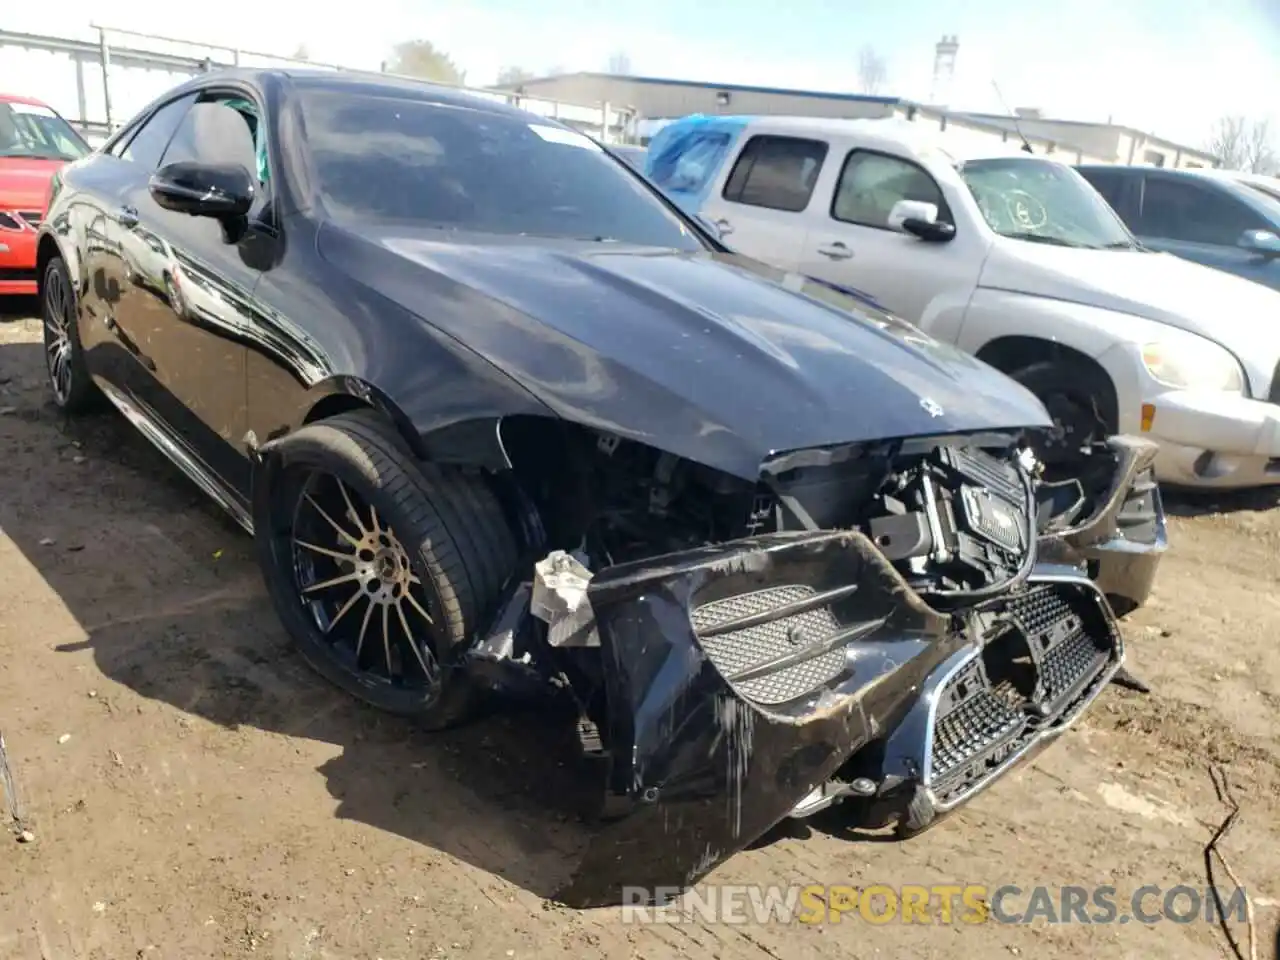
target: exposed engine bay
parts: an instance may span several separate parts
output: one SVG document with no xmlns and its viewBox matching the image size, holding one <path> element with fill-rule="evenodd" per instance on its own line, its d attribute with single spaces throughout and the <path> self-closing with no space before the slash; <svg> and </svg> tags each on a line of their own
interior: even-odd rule
<svg viewBox="0 0 1280 960">
<path fill-rule="evenodd" d="M 1109 596 L 1144 598 L 1164 542 L 1163 515 L 1151 473 L 1155 445 L 1122 437 L 1100 444 L 1079 476 L 1048 482 L 1023 436 L 1015 432 L 889 440 L 780 454 L 765 462 L 755 483 L 601 432 L 576 428 L 554 436 L 514 433 L 506 439 L 531 549 L 529 578 L 514 586 L 490 633 L 468 652 L 473 669 L 497 687 L 549 685 L 576 704 L 582 751 L 606 762 L 606 843 L 585 861 L 564 900 L 601 906 L 619 884 L 687 886 L 781 819 L 806 817 L 839 804 L 862 829 L 892 825 L 907 835 L 925 829 L 1056 735 L 1086 708 L 1120 667 L 1124 650 Z"/>
<path fill-rule="evenodd" d="M 879 442 L 783 455 L 766 464 L 756 485 L 600 431 L 572 436 L 577 451 L 560 461 L 575 463 L 575 477 L 546 478 L 543 490 L 532 494 L 552 547 L 582 553 L 593 569 L 760 534 L 792 531 L 857 530 L 869 537 L 915 589 L 938 603 L 976 598 L 1009 585 L 1031 569 L 1037 530 L 1052 520 L 1037 501 L 1039 464 L 1018 435 L 925 438 Z M 1080 509 L 1082 490 L 1065 507 Z"/>
</svg>

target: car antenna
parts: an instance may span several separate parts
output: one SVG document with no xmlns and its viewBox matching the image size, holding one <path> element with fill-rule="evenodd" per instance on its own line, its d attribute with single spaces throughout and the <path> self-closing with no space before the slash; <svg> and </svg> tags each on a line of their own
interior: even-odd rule
<svg viewBox="0 0 1280 960">
<path fill-rule="evenodd" d="M 1010 109 L 996 81 L 992 79 L 992 85 L 1002 105 L 1012 120 L 1016 132 L 1022 143 L 1022 151 L 1028 153 L 1034 153 L 1033 148 L 1021 130 L 1016 112 Z"/>
</svg>

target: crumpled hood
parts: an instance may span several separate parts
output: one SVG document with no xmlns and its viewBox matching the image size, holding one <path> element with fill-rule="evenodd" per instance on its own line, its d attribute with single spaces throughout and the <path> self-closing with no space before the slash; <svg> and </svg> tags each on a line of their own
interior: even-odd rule
<svg viewBox="0 0 1280 960">
<path fill-rule="evenodd" d="M 875 439 L 1048 425 L 1049 419 L 1038 399 L 994 369 L 834 289 L 733 255 L 683 254 L 600 243 L 537 241 L 473 242 L 437 232 L 397 233 L 363 230 L 362 238 L 328 224 L 319 237 L 320 253 L 331 262 L 440 328 L 492 362 L 561 417 L 627 437 L 743 477 L 757 478 L 761 462 L 773 453 Z"/>
<path fill-rule="evenodd" d="M 1207 337 L 1230 350 L 1248 370 L 1255 391 L 1267 388 L 1280 353 L 1280 293 L 1257 283 L 1168 254 L 1132 251 L 1072 249 L 1001 238 L 994 244 L 981 276 L 981 286 L 1079 303 L 1138 316 Z"/>
</svg>

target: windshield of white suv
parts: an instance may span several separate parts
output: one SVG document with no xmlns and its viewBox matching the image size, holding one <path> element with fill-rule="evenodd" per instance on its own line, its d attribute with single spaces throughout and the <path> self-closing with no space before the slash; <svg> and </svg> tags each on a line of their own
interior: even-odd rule
<svg viewBox="0 0 1280 960">
<path fill-rule="evenodd" d="M 64 119 L 48 107 L 20 102 L 0 102 L 0 157 L 75 160 L 88 154 L 91 148 L 70 126 Z"/>
<path fill-rule="evenodd" d="M 1097 249 L 1136 249 L 1138 245 L 1124 224 L 1097 191 L 1076 171 L 1060 163 L 1032 158 L 1013 157 L 968 161 L 958 167 L 961 176 L 975 198 L 986 221 L 996 233 L 1016 239 L 1071 247 Z"/>
</svg>

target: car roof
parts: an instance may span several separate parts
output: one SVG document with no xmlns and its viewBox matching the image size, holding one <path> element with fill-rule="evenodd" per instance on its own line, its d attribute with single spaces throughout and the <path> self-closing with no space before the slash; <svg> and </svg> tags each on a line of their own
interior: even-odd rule
<svg viewBox="0 0 1280 960">
<path fill-rule="evenodd" d="M 1214 169 L 1197 169 L 1186 172 L 1207 178 L 1247 184 L 1257 184 L 1275 190 L 1280 190 L 1280 177 L 1242 171 Z"/>
<path fill-rule="evenodd" d="M 25 96 L 0 92 L 0 102 L 15 103 L 19 103 L 34 106 L 47 107 L 48 105 L 42 101 L 34 98 Z"/>
<path fill-rule="evenodd" d="M 454 106 L 471 106 L 522 118 L 534 118 L 551 125 L 557 122 L 510 106 L 505 99 L 510 95 L 495 91 L 491 97 L 479 92 L 428 81 L 379 73 L 290 67 L 286 68 L 236 68 L 222 69 L 199 75 L 183 84 L 183 88 L 198 89 L 217 82 L 242 81 L 258 87 L 271 78 L 286 80 L 298 89 L 331 92 L 346 92 L 378 97 L 393 97 Z"/>
<path fill-rule="evenodd" d="M 1034 157 L 1048 162 L 1063 163 L 1057 158 L 1040 154 L 1028 154 L 1015 143 L 995 143 L 949 137 L 941 133 L 900 117 L 846 119 L 779 115 L 744 115 L 735 117 L 723 116 L 716 118 L 746 126 L 749 132 L 756 130 L 800 136 L 823 136 L 856 138 L 921 161 L 942 160 L 953 165 L 965 162 L 990 159 Z"/>
<path fill-rule="evenodd" d="M 1212 182 L 1229 191 L 1240 191 L 1251 183 L 1261 183 L 1273 189 L 1280 190 L 1280 179 L 1237 171 L 1231 171 L 1209 168 L 1167 168 L 1139 165 L 1080 164 L 1078 168 L 1083 171 L 1116 171 L 1133 176 L 1144 175 L 1156 175 L 1164 177 Z"/>
<path fill-rule="evenodd" d="M 1262 184 L 1272 191 L 1280 191 L 1280 179 L 1242 172 L 1206 168 L 1184 169 L 1173 169 L 1134 165 L 1113 165 L 1093 164 L 1080 167 L 1085 172 L 1113 169 L 1127 172 L 1133 175 L 1154 173 L 1166 178 L 1172 178 L 1213 184 L 1213 188 L 1244 202 L 1276 223 L 1280 223 L 1280 199 L 1275 194 L 1262 191 L 1250 185 Z"/>
</svg>

